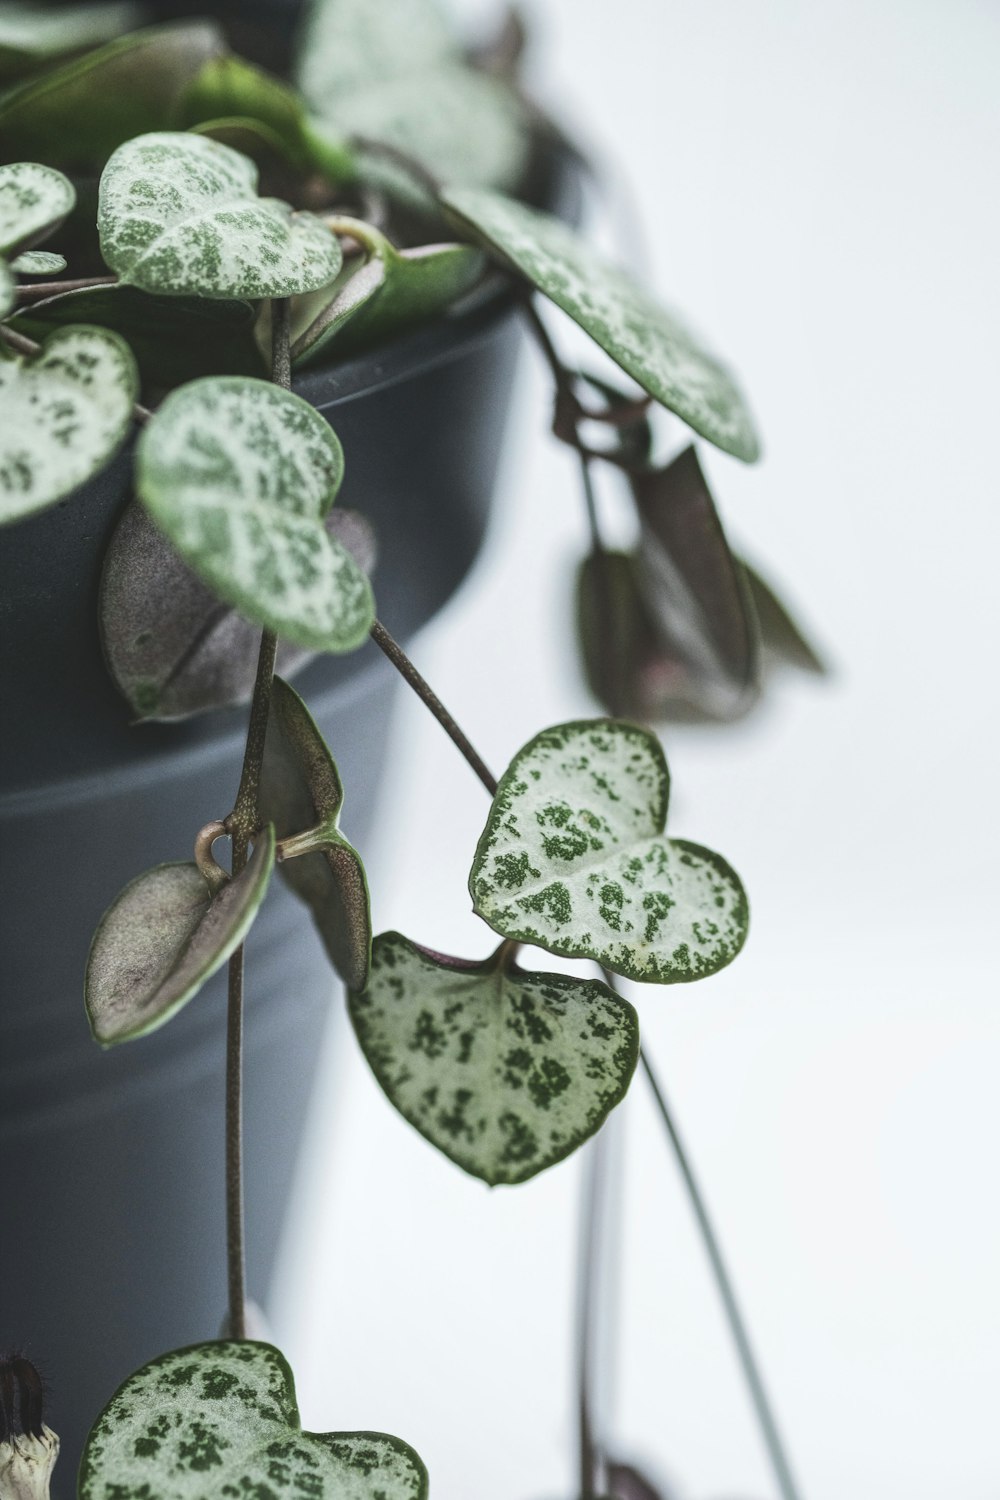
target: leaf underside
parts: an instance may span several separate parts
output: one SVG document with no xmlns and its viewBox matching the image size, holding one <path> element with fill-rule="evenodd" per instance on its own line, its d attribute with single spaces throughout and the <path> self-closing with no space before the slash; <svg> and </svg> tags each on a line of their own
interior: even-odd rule
<svg viewBox="0 0 1000 1500">
<path fill-rule="evenodd" d="M 98 472 L 115 453 L 129 431 L 139 380 L 129 348 L 117 335 L 95 327 L 70 326 L 53 332 L 38 355 L 0 359 L 0 525 L 27 516 L 55 503 Z"/>
<path fill-rule="evenodd" d="M 264 1500 L 427 1500 L 427 1473 L 416 1452 L 395 1436 L 371 1432 L 314 1434 L 301 1430 L 292 1374 L 280 1351 L 267 1344 L 249 1341 L 217 1341 L 174 1351 L 143 1367 L 126 1380 L 99 1417 L 87 1441 L 79 1476 L 79 1500 L 212 1500 L 221 1496 L 257 1497 Z"/>
<path fill-rule="evenodd" d="M 823 675 L 828 671 L 824 662 L 786 606 L 769 583 L 744 559 L 740 564 L 759 623 L 762 642 L 765 652 L 773 661 L 786 664 L 817 675 Z"/>
<path fill-rule="evenodd" d="M 36 162 L 23 161 L 0 167 L 0 255 L 13 257 L 37 244 L 57 228 L 72 210 L 76 200 L 76 192 L 69 180 L 58 171 Z"/>
<path fill-rule="evenodd" d="M 226 882 L 214 895 L 194 863 L 166 864 L 145 872 L 124 889 L 104 915 L 93 940 L 87 966 L 85 1002 L 94 1038 L 105 1047 L 145 1035 L 161 1026 L 190 1000 L 243 940 L 264 897 L 275 858 L 274 831 L 270 827 L 261 835 L 242 874 Z"/>
<path fill-rule="evenodd" d="M 350 996 L 350 1014 L 360 1045 L 381 1087 L 405 1119 L 458 1166 L 491 1185 L 521 1183 L 566 1157 L 596 1131 L 627 1090 L 638 1056 L 638 1022 L 631 1006 L 598 981 L 498 967 L 495 960 L 469 964 L 422 949 L 395 932 L 375 939 L 371 980 L 365 993 Z"/>
<path fill-rule="evenodd" d="M 748 409 L 732 376 L 713 356 L 701 348 L 684 324 L 621 270 L 609 264 L 574 231 L 555 218 L 495 192 L 453 186 L 442 193 L 441 202 L 461 223 L 579 324 L 640 386 L 716 446 L 748 462 L 759 457 L 759 444 Z"/>
<path fill-rule="evenodd" d="M 12 264 L 12 270 L 21 275 L 38 276 L 56 274 L 65 269 L 67 262 L 61 254 L 44 251 L 27 251 L 18 255 Z"/>
<path fill-rule="evenodd" d="M 375 615 L 369 579 L 323 525 L 342 478 L 343 458 L 339 442 L 322 416 L 300 398 L 270 383 L 242 377 L 220 377 L 194 381 L 171 394 L 143 432 L 137 450 L 137 489 L 141 500 L 187 562 L 219 596 L 249 618 L 302 647 L 339 652 L 353 650 L 365 640 Z"/>
<path fill-rule="evenodd" d="M 707 977 L 733 960 L 745 941 L 748 923 L 747 899 L 737 875 L 719 855 L 698 845 L 664 837 L 670 777 L 656 737 L 635 726 L 613 721 L 579 721 L 545 730 L 519 752 L 502 778 L 471 869 L 470 886 L 475 911 L 501 934 L 570 957 L 588 957 L 631 979 L 657 983 L 687 982 Z"/>
</svg>

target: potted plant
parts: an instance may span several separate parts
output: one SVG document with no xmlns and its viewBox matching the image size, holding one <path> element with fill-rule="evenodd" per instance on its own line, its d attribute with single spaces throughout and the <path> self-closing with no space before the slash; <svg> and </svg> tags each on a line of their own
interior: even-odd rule
<svg viewBox="0 0 1000 1500">
<path fill-rule="evenodd" d="M 627 1088 L 639 1057 L 637 1020 L 612 975 L 669 984 L 705 978 L 736 956 L 747 932 L 746 893 L 721 855 L 665 837 L 667 764 L 645 722 L 678 710 L 731 719 L 753 704 L 767 651 L 813 666 L 810 650 L 768 588 L 731 554 L 693 449 L 665 467 L 655 455 L 654 406 L 671 409 L 704 438 L 748 461 L 758 454 L 754 427 L 735 381 L 648 292 L 602 262 L 559 218 L 579 165 L 517 84 L 518 34 L 510 26 L 471 60 L 433 6 L 317 0 L 305 17 L 291 82 L 238 54 L 213 22 L 170 22 L 115 39 L 121 7 L 29 17 L 0 38 L 10 84 L 1 101 L 0 236 L 6 304 L 0 331 L 0 501 L 10 586 L 5 848 L 13 874 L 7 908 L 23 938 L 5 1015 L 5 1177 L 18 1210 L 0 1285 L 18 1292 L 3 1322 L 51 1362 L 60 1429 L 73 1450 L 120 1379 L 142 1364 L 94 1426 L 80 1474 L 82 1496 L 215 1494 L 218 1481 L 262 1483 L 261 1456 L 317 1474 L 318 1493 L 421 1494 L 426 1478 L 406 1444 L 376 1434 L 301 1435 L 290 1374 L 277 1351 L 247 1338 L 245 1259 L 264 1288 L 334 967 L 346 984 L 358 1040 L 393 1105 L 452 1161 L 488 1182 L 517 1183 L 560 1161 L 596 1131 Z M 579 451 L 584 478 L 601 462 L 626 474 L 643 530 L 634 554 L 608 549 L 586 484 L 593 539 L 579 580 L 580 638 L 589 679 L 608 718 L 541 729 L 498 782 L 399 645 L 452 588 L 478 546 L 499 442 L 517 318 L 525 318 L 553 368 L 556 435 Z M 488 962 L 438 955 L 399 934 L 372 935 L 363 863 L 338 826 L 342 801 L 372 800 L 384 737 L 385 677 L 392 668 L 418 692 L 494 799 L 469 877 L 476 910 L 500 937 Z M 633 384 L 569 370 L 532 298 L 536 292 L 576 320 Z M 44 1441 L 21 1355 L 3 1367 L 7 1446 Z M 243 948 L 252 924 L 245 1168 L 251 1180 L 249 1235 L 243 1229 Z M 522 945 L 600 963 L 602 980 L 518 966 Z M 591 1452 L 581 1490 L 619 1484 Z M 96 1047 L 71 996 L 85 965 L 87 1013 Z M 230 1339 L 211 1340 L 228 1283 Z M 304 945 L 300 901 L 312 912 L 319 941 Z M 387 666 L 356 665 L 370 636 Z M 241 19 L 250 43 L 270 35 L 248 11 Z M 114 1289 L 114 1327 L 97 1311 Z"/>
</svg>

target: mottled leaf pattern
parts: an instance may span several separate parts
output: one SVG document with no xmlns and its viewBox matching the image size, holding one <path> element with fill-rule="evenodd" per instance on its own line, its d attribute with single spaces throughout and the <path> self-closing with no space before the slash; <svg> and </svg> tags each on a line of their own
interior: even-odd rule
<svg viewBox="0 0 1000 1500">
<path fill-rule="evenodd" d="M 140 136 L 123 144 L 111 157 L 101 178 L 98 219 L 103 257 L 125 282 L 160 294 L 253 299 L 292 295 L 322 286 L 335 277 L 342 261 L 339 244 L 319 219 L 308 213 L 295 213 L 282 201 L 257 198 L 257 169 L 248 157 L 202 135 L 164 132 Z"/>
<path fill-rule="evenodd" d="M 75 189 L 63 174 L 40 163 L 23 161 L 0 167 L 0 255 L 12 257 L 45 239 L 70 213 L 76 201 Z"/>
<path fill-rule="evenodd" d="M 345 652 L 362 644 L 374 620 L 371 584 L 344 548 L 329 536 L 322 522 L 338 490 L 344 466 L 340 444 L 324 419 L 307 402 L 267 382 L 237 376 L 194 381 L 171 394 L 142 434 L 137 451 L 137 488 L 140 498 L 184 558 L 221 597 L 251 619 L 291 641 L 312 649 Z"/>
<path fill-rule="evenodd" d="M 0 358 L 0 525 L 49 507 L 93 475 L 110 459 L 128 433 L 139 381 L 128 346 L 117 335 L 95 328 L 71 326 L 53 333 L 38 356 Z"/>
<path fill-rule="evenodd" d="M 505 262 L 514 266 L 530 283 L 574 319 L 640 386 L 715 445 L 749 462 L 759 457 L 759 444 L 748 409 L 730 373 L 702 348 L 679 320 L 621 270 L 606 263 L 596 251 L 567 226 L 556 219 L 495 192 L 453 186 L 442 194 L 442 202 L 465 228 L 474 232 Z"/>
<path fill-rule="evenodd" d="M 105 1047 L 148 1034 L 166 1022 L 193 997 L 242 942 L 265 895 L 275 858 L 274 828 L 268 827 L 260 836 L 245 870 L 214 891 L 195 863 L 163 864 L 142 874 L 122 891 L 100 922 L 90 950 L 85 983 L 85 1002 L 94 1038 Z"/>
<path fill-rule="evenodd" d="M 365 871 L 360 857 L 338 830 L 344 792 L 333 756 L 300 697 L 278 676 L 274 681 L 261 780 L 259 803 L 262 815 L 274 824 L 279 839 L 286 840 L 295 835 L 310 835 L 294 840 L 304 851 L 283 859 L 279 867 L 285 880 L 309 907 L 332 965 L 350 989 L 363 989 L 368 980 L 372 937 L 370 906 Z"/>
<path fill-rule="evenodd" d="M 45 251 L 26 251 L 16 257 L 12 264 L 12 269 L 20 275 L 43 276 L 57 274 L 66 268 L 66 260 L 62 255 Z"/>
<path fill-rule="evenodd" d="M 374 1432 L 316 1434 L 302 1431 L 291 1370 L 278 1350 L 267 1344 L 248 1341 L 218 1341 L 176 1350 L 141 1368 L 126 1380 L 98 1418 L 86 1445 L 79 1475 L 78 1500 L 212 1500 L 228 1496 L 254 1500 L 427 1500 L 427 1473 L 417 1454 L 398 1438 Z"/>
<path fill-rule="evenodd" d="M 703 979 L 731 962 L 745 942 L 748 920 L 746 897 L 737 875 L 719 855 L 694 843 L 664 838 L 670 776 L 657 738 L 636 726 L 612 721 L 577 721 L 545 730 L 519 752 L 502 778 L 474 862 L 469 884 L 476 912 L 505 936 L 572 957 L 590 957 L 625 977 L 659 984 Z"/>
<path fill-rule="evenodd" d="M 107 548 L 100 586 L 99 619 L 104 656 L 114 682 L 138 719 L 176 720 L 211 709 L 250 701 L 254 684 L 260 629 L 223 602 L 185 563 L 142 506 L 136 502 L 126 508 Z M 334 507 L 324 520 L 325 528 L 367 574 L 371 572 L 375 551 L 373 529 L 358 512 Z M 276 666 L 284 677 L 291 677 L 315 656 L 312 651 L 279 641 Z"/>
<path fill-rule="evenodd" d="M 633 1008 L 598 981 L 504 967 L 497 955 L 483 963 L 462 962 L 419 947 L 395 932 L 375 939 L 371 980 L 365 993 L 350 996 L 350 1015 L 365 1056 L 391 1102 L 420 1133 L 466 1171 L 492 1185 L 521 1183 L 565 1157 L 596 1131 L 626 1092 L 638 1058 L 638 1024 Z"/>
</svg>

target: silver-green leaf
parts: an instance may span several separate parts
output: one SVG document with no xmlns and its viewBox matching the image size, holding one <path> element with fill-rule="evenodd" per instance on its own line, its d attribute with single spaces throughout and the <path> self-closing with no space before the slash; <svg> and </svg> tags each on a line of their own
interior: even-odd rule
<svg viewBox="0 0 1000 1500">
<path fill-rule="evenodd" d="M 536 288 L 574 319 L 640 386 L 716 446 L 748 462 L 759 457 L 759 442 L 749 410 L 731 373 L 702 347 L 679 319 L 623 271 L 609 264 L 573 230 L 553 217 L 492 191 L 453 185 L 442 194 L 442 203 L 462 226 L 484 242 L 502 262 L 512 266 Z"/>
<path fill-rule="evenodd" d="M 72 184 L 61 172 L 37 162 L 23 161 L 0 167 L 0 255 L 12 257 L 42 241 L 64 221 L 75 205 L 76 193 Z"/>
<path fill-rule="evenodd" d="M 749 919 L 746 897 L 738 876 L 719 855 L 699 845 L 664 837 L 670 778 L 660 742 L 649 732 L 624 722 L 576 721 L 545 730 L 519 752 L 501 779 L 472 867 L 470 886 L 475 911 L 505 937 L 537 945 L 564 956 L 593 959 L 629 979 L 665 984 L 698 980 L 716 972 L 734 959 L 745 941 Z"/>
<path fill-rule="evenodd" d="M 12 263 L 12 270 L 18 274 L 36 276 L 57 274 L 66 268 L 67 262 L 61 254 L 44 251 L 27 251 L 18 255 Z"/>
<path fill-rule="evenodd" d="M 101 179 L 98 216 L 102 255 L 123 281 L 159 294 L 251 299 L 288 296 L 321 287 L 336 277 L 342 259 L 339 243 L 318 218 L 308 213 L 294 213 L 285 202 L 257 197 L 258 169 L 247 156 L 205 136 L 187 133 L 157 132 L 128 140 L 110 157 Z"/>
<path fill-rule="evenodd" d="M 218 377 L 191 382 L 170 395 L 143 432 L 137 450 L 137 491 L 144 504 L 185 560 L 220 597 L 259 624 L 304 647 L 335 652 L 352 651 L 364 641 L 374 620 L 374 603 L 368 578 L 322 524 L 340 485 L 344 465 L 340 443 L 324 419 L 304 400 L 270 383 L 246 377 Z"/>
<path fill-rule="evenodd" d="M 366 991 L 350 996 L 350 1015 L 364 1054 L 389 1100 L 422 1135 L 464 1170 L 492 1185 L 521 1183 L 566 1157 L 597 1130 L 627 1090 L 638 1058 L 638 1022 L 633 1008 L 599 981 L 546 973 L 527 973 L 502 959 L 502 949 L 485 963 L 465 962 L 425 950 L 396 933 L 383 933 L 374 942 L 372 976 Z"/>
<path fill-rule="evenodd" d="M 15 281 L 7 262 L 0 258 L 0 317 L 4 316 L 15 304 Z"/>
<path fill-rule="evenodd" d="M 253 1341 L 219 1341 L 171 1351 L 139 1369 L 125 1381 L 102 1412 L 90 1433 L 80 1467 L 78 1500 L 212 1500 L 227 1495 L 266 1500 L 427 1500 L 427 1472 L 417 1453 L 400 1439 L 378 1432 L 311 1433 L 302 1431 L 291 1370 L 277 1348 Z"/>
<path fill-rule="evenodd" d="M 294 839 L 299 848 L 292 858 L 290 847 L 279 867 L 284 878 L 309 908 L 331 963 L 349 989 L 362 990 L 368 982 L 371 956 L 372 928 L 367 882 L 362 859 L 338 830 L 344 791 L 337 767 L 328 746 L 299 695 L 279 677 L 274 678 L 258 802 L 263 816 L 275 826 L 279 840 Z"/>
<path fill-rule="evenodd" d="M 265 895 L 275 860 L 275 832 L 270 826 L 259 836 L 250 860 L 241 873 L 214 889 L 195 863 L 175 863 L 158 866 L 139 876 L 120 893 L 101 921 L 93 939 L 86 971 L 85 1002 L 93 1036 L 104 1048 L 142 1036 L 160 1027 L 190 1001 L 242 942 Z"/>
<path fill-rule="evenodd" d="M 70 326 L 53 332 L 38 355 L 0 358 L 0 525 L 46 508 L 89 479 L 113 456 L 128 432 L 138 388 L 136 365 L 124 340 L 109 331 L 83 326 Z"/>
<path fill-rule="evenodd" d="M 311 0 L 302 31 L 297 63 L 297 80 L 303 92 L 317 109 L 325 109 L 332 101 L 370 85 L 460 59 L 460 43 L 446 10 L 437 0 L 394 0 L 391 6 L 372 5 L 369 0 Z"/>
</svg>

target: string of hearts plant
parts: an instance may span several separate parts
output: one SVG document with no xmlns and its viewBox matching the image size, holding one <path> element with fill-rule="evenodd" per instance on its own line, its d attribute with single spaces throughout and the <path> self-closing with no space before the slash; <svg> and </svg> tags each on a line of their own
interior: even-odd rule
<svg viewBox="0 0 1000 1500">
<path fill-rule="evenodd" d="M 139 1041 L 192 1001 L 210 976 L 227 964 L 226 1174 L 229 1337 L 162 1355 L 130 1378 L 95 1422 L 79 1475 L 80 1500 L 182 1500 L 219 1495 L 415 1500 L 428 1490 L 424 1464 L 402 1440 L 381 1433 L 303 1433 L 290 1370 L 277 1349 L 246 1337 L 241 1120 L 244 943 L 276 867 L 309 909 L 338 976 L 362 1052 L 393 1107 L 449 1159 L 487 1184 L 521 1184 L 592 1138 L 627 1091 L 640 1057 L 638 1017 L 614 977 L 657 986 L 703 980 L 733 961 L 747 938 L 748 902 L 739 877 L 718 853 L 665 833 L 670 780 L 661 744 L 645 724 L 678 707 L 724 719 L 745 711 L 759 691 L 766 652 L 815 667 L 809 648 L 767 586 L 731 553 L 693 448 L 665 467 L 653 461 L 653 408 L 666 409 L 723 451 L 752 462 L 758 441 L 737 384 L 669 312 L 565 225 L 514 197 L 536 116 L 506 73 L 470 64 L 430 3 L 390 16 L 368 5 L 318 0 L 310 14 L 296 90 L 228 52 L 211 25 L 153 28 L 49 64 L 0 99 L 0 126 L 24 158 L 0 168 L 0 520 L 11 523 L 60 502 L 107 464 L 135 429 L 135 504 L 123 515 L 105 562 L 101 628 L 111 672 L 137 715 L 170 718 L 250 695 L 244 759 L 231 811 L 189 834 L 194 858 L 139 873 L 99 922 L 86 971 L 86 1007 L 94 1037 L 104 1048 Z M 379 619 L 366 570 L 372 542 L 362 518 L 333 509 L 346 461 L 329 423 L 291 390 L 294 368 L 392 336 L 456 303 L 492 268 L 520 300 L 555 377 L 555 433 L 579 452 L 593 543 L 579 575 L 580 636 L 588 680 L 610 716 L 542 728 L 497 779 Z M 337 827 L 344 793 L 333 755 L 288 678 L 312 652 L 350 653 L 371 637 L 441 723 L 493 799 L 469 873 L 473 908 L 500 940 L 488 960 L 446 957 L 392 931 L 373 938 L 364 864 Z M 23 1362 L 2 1365 L 0 1455 L 42 1494 L 55 1452 Z M 89 152 L 103 156 L 96 216 L 104 270 L 63 279 L 64 258 L 36 248 L 72 219 L 81 118 Z M 661 1090 L 656 1093 L 697 1209 L 784 1498 L 797 1495 L 717 1245 Z M 564 365 L 531 298 L 537 293 L 565 312 L 634 383 L 634 395 Z M 628 555 L 604 546 L 591 476 L 595 463 L 624 471 L 639 511 L 640 541 Z M 581 1499 L 623 1493 L 623 1471 L 584 1434 Z M 149 589 L 177 596 L 178 635 L 164 642 L 136 625 Z M 601 978 L 521 968 L 522 945 L 600 966 Z M 396 226 L 431 221 L 454 236 L 447 243 L 406 245 Z M 290 202 L 258 195 L 260 165 L 297 185 Z M 219 367 L 190 379 L 207 338 Z M 115 118 L 93 102 L 115 86 Z M 245 653 L 259 639 L 251 689 Z M 611 439 L 586 438 L 597 422 Z M 228 839 L 229 869 L 215 856 Z"/>
</svg>

